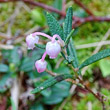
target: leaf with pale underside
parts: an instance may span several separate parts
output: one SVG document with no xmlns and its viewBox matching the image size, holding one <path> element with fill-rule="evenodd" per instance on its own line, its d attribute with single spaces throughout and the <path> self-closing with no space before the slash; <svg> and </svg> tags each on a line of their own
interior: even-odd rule
<svg viewBox="0 0 110 110">
<path fill-rule="evenodd" d="M 82 68 L 91 64 L 97 61 L 110 56 L 110 49 L 107 49 L 103 50 L 93 55 L 84 61 L 79 67 L 79 69 L 83 69 Z"/>
<path fill-rule="evenodd" d="M 55 77 L 53 77 L 40 84 L 37 88 L 36 88 L 30 93 L 37 93 L 55 84 L 64 80 L 68 78 L 72 78 L 73 76 L 69 74 L 61 74 L 63 75 L 59 75 Z"/>
</svg>

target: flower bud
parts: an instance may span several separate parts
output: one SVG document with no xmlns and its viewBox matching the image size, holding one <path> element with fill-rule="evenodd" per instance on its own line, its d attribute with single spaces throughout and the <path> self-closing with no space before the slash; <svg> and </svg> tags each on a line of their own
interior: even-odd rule
<svg viewBox="0 0 110 110">
<path fill-rule="evenodd" d="M 46 52 L 49 56 L 52 60 L 53 59 L 56 58 L 59 53 L 60 53 L 61 49 L 60 44 L 59 45 L 57 41 L 54 42 L 48 42 L 46 45 Z"/>
<path fill-rule="evenodd" d="M 35 46 L 36 43 L 37 45 L 39 38 L 38 36 L 33 37 L 31 33 L 30 36 L 29 34 L 26 38 L 26 42 L 28 47 L 28 49 L 33 49 Z"/>
<path fill-rule="evenodd" d="M 35 66 L 38 72 L 39 73 L 44 72 L 46 70 L 47 62 L 46 61 L 42 61 L 41 59 L 35 62 Z"/>
</svg>

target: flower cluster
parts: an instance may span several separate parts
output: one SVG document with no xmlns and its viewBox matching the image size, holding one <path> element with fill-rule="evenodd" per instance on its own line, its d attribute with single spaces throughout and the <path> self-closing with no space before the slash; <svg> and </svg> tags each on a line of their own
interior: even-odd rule
<svg viewBox="0 0 110 110">
<path fill-rule="evenodd" d="M 43 55 L 41 59 L 36 61 L 35 64 L 35 66 L 38 72 L 40 73 L 45 71 L 46 70 L 47 62 L 45 60 L 46 55 L 49 55 L 50 60 L 51 59 L 55 59 L 60 52 L 61 50 L 61 45 L 64 45 L 64 43 L 62 39 L 61 39 L 59 35 L 55 34 L 56 35 L 52 35 L 54 36 L 52 37 L 44 33 L 38 32 L 33 33 L 31 34 L 26 37 L 26 42 L 29 50 L 30 49 L 34 49 L 36 43 L 37 44 L 38 44 L 39 38 L 40 35 L 46 37 L 52 41 L 48 42 L 47 42 L 46 46 L 46 50 Z M 58 40 L 56 40 L 57 37 Z"/>
</svg>

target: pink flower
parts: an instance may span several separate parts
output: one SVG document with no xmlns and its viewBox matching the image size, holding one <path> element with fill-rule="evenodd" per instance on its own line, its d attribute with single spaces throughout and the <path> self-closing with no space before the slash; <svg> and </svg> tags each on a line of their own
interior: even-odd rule
<svg viewBox="0 0 110 110">
<path fill-rule="evenodd" d="M 64 46 L 64 42 L 60 37 L 60 36 L 56 34 L 52 37 L 44 33 L 40 32 L 36 32 L 34 33 L 33 33 L 29 35 L 26 37 L 26 41 L 28 48 L 28 49 L 32 49 L 36 46 L 34 45 L 37 44 L 39 40 L 39 37 L 37 36 L 43 36 L 51 40 L 51 41 L 46 44 L 46 50 L 43 55 L 41 59 L 35 62 L 35 66 L 38 72 L 40 73 L 45 71 L 46 70 L 47 62 L 45 60 L 46 55 L 48 54 L 51 59 L 52 59 L 56 58 L 58 54 L 59 54 L 61 50 L 61 45 L 63 47 Z M 57 37 L 58 40 L 56 40 Z"/>
<path fill-rule="evenodd" d="M 52 60 L 53 59 L 56 58 L 59 53 L 60 53 L 61 49 L 60 43 L 59 45 L 57 41 L 51 42 L 53 41 L 49 42 L 46 44 L 46 52 L 49 56 Z"/>
<path fill-rule="evenodd" d="M 35 62 L 35 64 L 36 70 L 37 68 L 38 73 L 44 72 L 46 70 L 47 62 L 44 60 L 43 62 L 42 59 L 41 59 Z"/>
<path fill-rule="evenodd" d="M 30 36 L 29 34 L 26 38 L 26 42 L 28 47 L 28 49 L 33 49 L 35 46 L 36 43 L 37 45 L 39 38 L 38 36 L 33 37 L 31 33 Z"/>
</svg>

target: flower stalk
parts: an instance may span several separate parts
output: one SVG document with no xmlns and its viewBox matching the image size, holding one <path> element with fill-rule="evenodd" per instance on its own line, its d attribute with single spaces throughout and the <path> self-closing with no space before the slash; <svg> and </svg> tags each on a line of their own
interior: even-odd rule
<svg viewBox="0 0 110 110">
<path fill-rule="evenodd" d="M 30 49 L 34 49 L 36 43 L 37 44 L 38 44 L 39 38 L 38 36 L 42 36 L 47 38 L 52 41 L 48 42 L 47 42 L 46 46 L 46 50 L 43 55 L 41 59 L 35 62 L 35 66 L 38 72 L 40 73 L 45 71 L 46 70 L 47 62 L 45 61 L 46 55 L 49 55 L 50 60 L 51 59 L 55 59 L 57 56 L 61 51 L 61 46 L 64 46 L 64 42 L 63 41 L 60 37 L 60 36 L 56 34 L 52 37 L 44 33 L 40 32 L 37 32 L 33 33 L 29 35 L 26 37 L 26 42 L 29 50 Z M 58 40 L 56 40 L 57 37 Z"/>
</svg>

